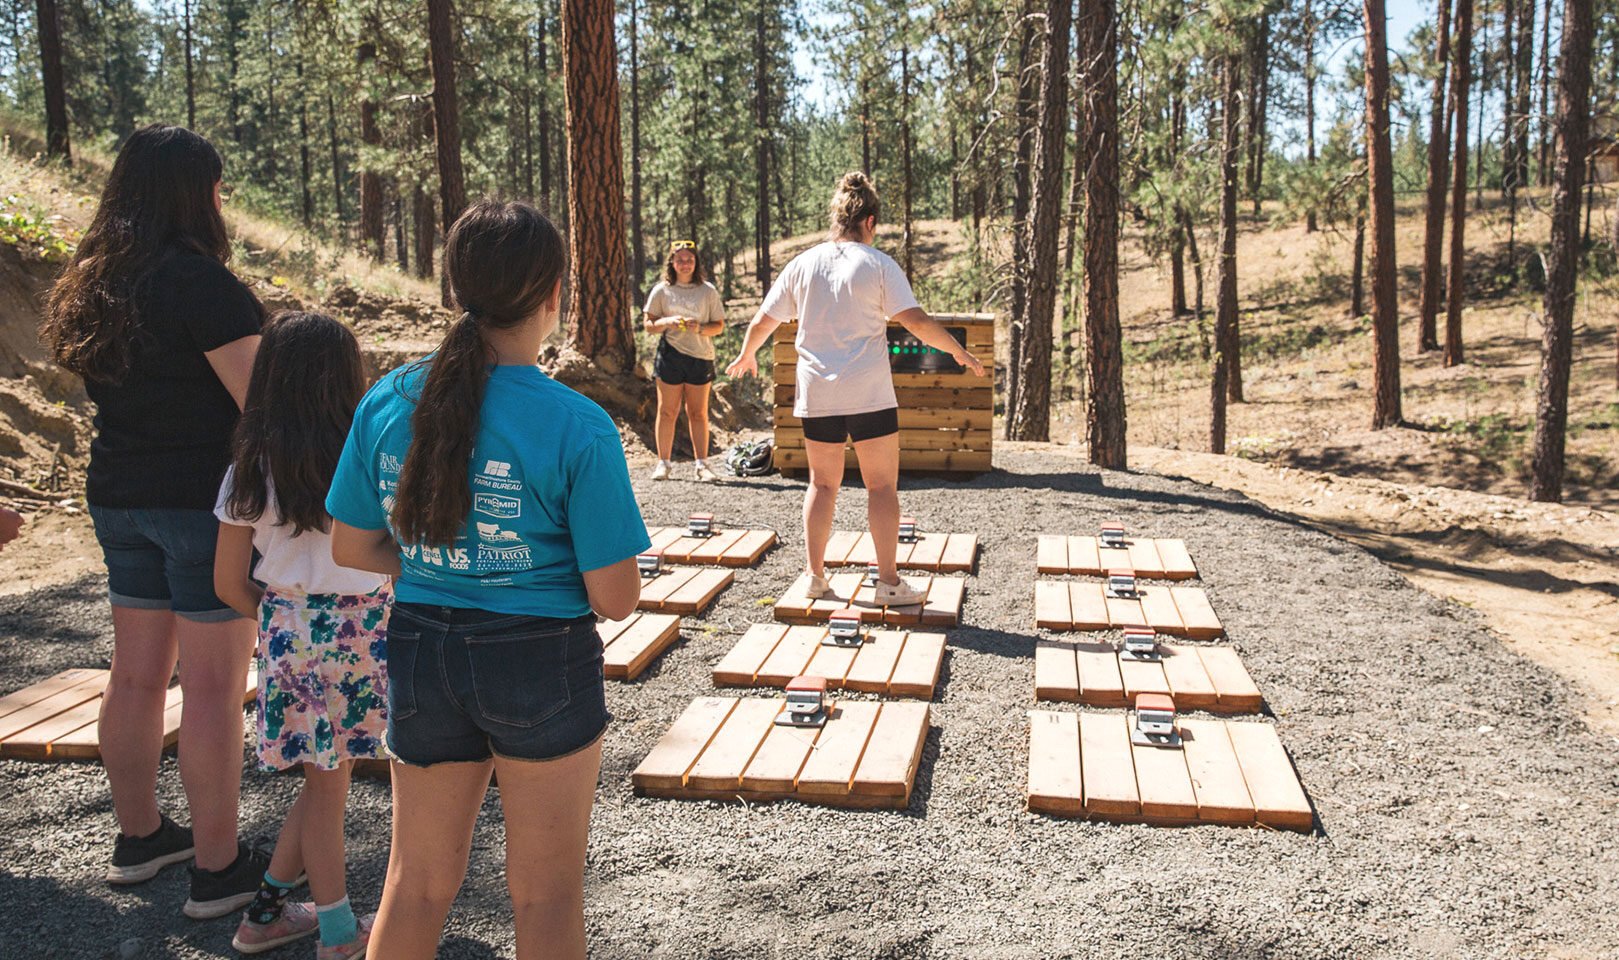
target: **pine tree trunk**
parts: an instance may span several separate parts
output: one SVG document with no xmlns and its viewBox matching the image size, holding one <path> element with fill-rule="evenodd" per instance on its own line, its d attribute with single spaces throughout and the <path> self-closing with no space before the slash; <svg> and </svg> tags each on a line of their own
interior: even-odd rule
<svg viewBox="0 0 1619 960">
<path fill-rule="evenodd" d="M 433 277 L 435 269 L 435 236 L 436 230 L 434 205 L 430 196 L 421 184 L 417 182 L 413 191 L 413 231 L 416 277 L 424 279 Z"/>
<path fill-rule="evenodd" d="M 1022 406 L 1022 394 L 1026 385 L 1021 372 L 1024 368 L 1022 352 L 1032 334 L 1027 311 L 1027 291 L 1029 264 L 1029 218 L 1031 187 L 1031 156 L 1034 142 L 1035 108 L 1038 91 L 1038 78 L 1035 68 L 1037 35 L 1035 25 L 1035 0 L 1025 0 L 1019 48 L 1014 132 L 1015 148 L 1012 176 L 1014 188 L 1012 214 L 1011 312 L 1009 354 L 1010 374 L 1004 407 L 1009 412 Z M 1005 418 L 1007 439 L 1019 439 L 1014 434 L 1013 418 L 1009 415 Z"/>
<path fill-rule="evenodd" d="M 185 66 L 185 83 L 187 114 L 187 127 L 192 130 L 196 129 L 194 63 L 194 48 L 192 0 L 183 0 L 183 35 Z"/>
<path fill-rule="evenodd" d="M 1425 225 L 1419 308 L 1419 353 L 1438 349 L 1437 319 L 1443 284 L 1442 260 L 1449 150 L 1445 119 L 1446 106 L 1445 99 L 1449 60 L 1449 0 L 1438 0 L 1437 23 L 1438 34 L 1435 56 L 1439 71 L 1434 78 L 1430 96 L 1429 139 L 1427 150 L 1427 171 Z"/>
<path fill-rule="evenodd" d="M 467 205 L 462 163 L 458 100 L 455 73 L 455 37 L 450 0 L 428 0 L 430 55 L 433 80 L 433 107 L 437 165 L 440 182 L 440 217 L 446 231 L 451 227 Z M 441 299 L 444 307 L 454 306 L 446 277 L 441 284 Z"/>
<path fill-rule="evenodd" d="M 573 347 L 609 374 L 629 373 L 637 354 L 631 328 L 631 309 L 625 284 L 624 199 L 618 77 L 612 0 L 563 0 L 561 24 L 569 182 L 568 207 L 571 227 L 569 269 L 569 340 Z"/>
<path fill-rule="evenodd" d="M 1368 157 L 1374 357 L 1374 430 L 1400 425 L 1402 420 L 1398 331 L 1398 308 L 1393 169 L 1389 111 L 1389 71 L 1384 0 L 1364 0 L 1366 97 L 1366 148 Z"/>
<path fill-rule="evenodd" d="M 767 42 L 766 19 L 769 7 L 767 0 L 760 0 L 756 13 L 755 62 L 755 172 L 756 182 L 755 205 L 755 274 L 761 295 L 768 291 L 772 278 L 770 246 L 770 159 L 771 151 L 769 97 L 769 50 Z"/>
<path fill-rule="evenodd" d="M 1257 76 L 1257 93 L 1254 116 L 1251 123 L 1252 177 L 1250 188 L 1253 216 L 1258 217 L 1262 212 L 1263 178 L 1264 165 L 1268 144 L 1267 118 L 1270 82 L 1270 18 L 1267 14 L 1259 21 L 1258 57 L 1254 66 Z"/>
<path fill-rule="evenodd" d="M 1518 32 L 1515 50 L 1516 63 L 1515 96 L 1511 134 L 1514 142 L 1513 157 L 1514 161 L 1513 182 L 1516 187 L 1528 186 L 1529 180 L 1529 114 L 1532 77 L 1536 9 L 1534 0 L 1518 0 Z"/>
<path fill-rule="evenodd" d="M 1193 315 L 1200 329 L 1205 315 L 1205 293 L 1204 280 L 1205 272 L 1197 241 L 1195 225 L 1189 212 L 1182 207 L 1179 211 L 1181 231 L 1185 238 L 1191 263 L 1194 286 Z M 1201 357 L 1206 362 L 1209 358 L 1208 342 L 1204 341 L 1202 345 Z"/>
<path fill-rule="evenodd" d="M 1349 315 L 1351 320 L 1357 320 L 1365 315 L 1364 298 L 1364 276 L 1366 221 L 1364 208 L 1358 208 L 1356 212 L 1351 274 Z"/>
<path fill-rule="evenodd" d="M 301 197 L 301 222 L 306 230 L 313 226 L 314 206 L 312 187 L 312 168 L 309 138 L 308 109 L 308 93 L 304 78 L 304 66 L 303 51 L 307 45 L 303 32 L 302 3 L 294 3 L 294 9 L 297 52 L 294 57 L 295 75 L 298 91 L 299 182 Z"/>
<path fill-rule="evenodd" d="M 403 202 L 395 183 L 390 186 L 391 203 L 396 265 L 401 274 L 408 274 L 410 270 L 409 248 L 406 242 Z"/>
<path fill-rule="evenodd" d="M 56 0 L 36 0 L 37 29 L 41 63 L 41 71 L 46 117 L 46 140 L 48 157 L 61 160 L 65 164 L 71 165 L 72 159 L 67 108 L 60 20 Z"/>
<path fill-rule="evenodd" d="M 1316 162 L 1315 113 L 1315 98 L 1316 76 L 1314 61 L 1315 44 L 1317 25 L 1314 17 L 1311 0 L 1304 0 L 1303 18 L 1304 22 L 1304 61 L 1303 65 L 1305 94 L 1306 170 L 1313 175 Z M 1312 200 L 1306 211 L 1306 233 L 1315 233 L 1318 229 L 1317 210 Z M 1442 6 L 1445 0 L 1439 0 Z M 1445 15 L 1441 13 L 1441 21 Z"/>
<path fill-rule="evenodd" d="M 1238 315 L 1237 248 L 1237 212 L 1240 87 L 1238 57 L 1228 55 L 1223 64 L 1220 231 L 1221 242 L 1211 402 L 1210 452 L 1220 454 L 1226 453 L 1226 408 L 1233 350 L 1231 343 Z"/>
<path fill-rule="evenodd" d="M 1180 207 L 1177 201 L 1171 226 L 1171 284 L 1172 316 L 1179 317 L 1187 313 L 1185 266 L 1186 235 L 1183 227 Z M 1171 81 L 1172 87 L 1170 98 L 1170 143 L 1169 156 L 1165 158 L 1167 167 L 1173 169 L 1180 157 L 1185 126 L 1185 109 L 1183 95 L 1184 73 L 1177 68 Z"/>
<path fill-rule="evenodd" d="M 547 42 L 547 16 L 543 9 L 537 19 L 537 64 L 540 80 L 537 109 L 538 113 L 539 189 L 539 208 L 549 215 L 553 209 L 552 177 L 551 116 L 549 107 L 548 86 L 549 72 Z"/>
<path fill-rule="evenodd" d="M 1564 475 L 1567 408 L 1573 337 L 1572 325 L 1580 247 L 1577 231 L 1582 180 L 1585 175 L 1589 118 L 1593 29 L 1591 0 L 1565 0 L 1555 127 L 1556 176 L 1552 202 L 1551 240 L 1547 266 L 1541 372 L 1532 459 L 1531 500 L 1561 502 Z"/>
<path fill-rule="evenodd" d="M 1117 12 L 1114 0 L 1096 0 L 1082 5 L 1078 31 L 1086 123 L 1075 161 L 1086 165 L 1085 189 L 1084 268 L 1087 424 L 1088 455 L 1091 462 L 1109 469 L 1127 468 L 1127 421 L 1122 369 L 1122 351 L 1118 283 L 1118 203 L 1119 179 L 1117 79 Z"/>
<path fill-rule="evenodd" d="M 908 281 L 913 278 L 914 270 L 913 256 L 915 243 L 913 219 L 913 181 L 910 79 L 910 49 L 907 41 L 901 47 L 901 96 L 902 108 L 901 133 L 902 168 L 902 267 Z M 1067 48 L 1065 27 L 1063 47 Z"/>
<path fill-rule="evenodd" d="M 340 235 L 346 228 L 346 214 L 344 204 L 344 173 L 342 167 L 334 97 L 328 84 L 326 95 L 328 143 L 333 190 L 333 209 Z"/>
<path fill-rule="evenodd" d="M 380 262 L 384 259 L 385 231 L 383 206 L 384 202 L 382 175 L 371 168 L 374 158 L 362 164 L 359 178 L 360 230 L 362 240 L 374 260 Z M 373 41 L 364 41 L 358 46 L 357 55 L 363 85 L 367 86 L 360 103 L 360 132 L 362 144 L 370 151 L 377 152 L 381 145 L 381 131 L 378 122 L 378 105 L 370 94 L 366 79 L 376 58 L 377 48 Z M 367 23 L 367 29 L 375 29 L 375 24 Z"/>
<path fill-rule="evenodd" d="M 1468 122 L 1472 21 L 1473 9 L 1472 0 L 1456 0 L 1455 56 L 1451 103 L 1454 120 L 1455 145 L 1453 154 L 1451 227 L 1446 304 L 1446 322 L 1443 365 L 1449 367 L 1463 363 L 1463 347 L 1461 325 L 1465 294 L 1465 233 L 1467 202 Z"/>
<path fill-rule="evenodd" d="M 1552 0 L 1544 0 L 1542 11 L 1542 23 L 1539 83 L 1537 166 L 1538 186 L 1547 187 L 1551 182 L 1549 124 L 1551 120 L 1549 112 L 1550 70 L 1551 59 L 1549 39 L 1552 16 Z"/>
<path fill-rule="evenodd" d="M 637 0 L 631 0 L 629 25 L 630 67 L 631 192 L 630 201 L 631 264 L 629 270 L 629 287 L 632 304 L 643 303 L 641 287 L 647 262 L 643 222 L 639 80 L 639 45 L 638 41 L 639 7 Z"/>
<path fill-rule="evenodd" d="M 1515 21 L 1515 4 L 1519 0 L 1502 0 L 1503 26 L 1501 41 L 1502 83 L 1502 131 L 1500 157 L 1501 165 L 1501 196 L 1506 198 L 1515 194 L 1515 185 L 1513 179 L 1516 163 L 1513 153 L 1515 145 L 1513 134 L 1514 81 L 1516 64 L 1513 48 Z"/>
</svg>

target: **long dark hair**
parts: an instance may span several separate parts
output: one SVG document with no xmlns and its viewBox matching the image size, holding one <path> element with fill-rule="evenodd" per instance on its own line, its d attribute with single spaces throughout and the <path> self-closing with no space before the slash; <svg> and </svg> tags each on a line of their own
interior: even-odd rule
<svg viewBox="0 0 1619 960">
<path fill-rule="evenodd" d="M 347 327 L 323 313 L 289 312 L 278 313 L 264 327 L 233 446 L 234 485 L 226 507 L 235 518 L 252 522 L 265 515 L 273 485 L 279 525 L 291 524 L 295 536 L 309 530 L 327 531 L 329 523 L 325 500 L 356 409 L 366 387 L 359 343 Z"/>
<path fill-rule="evenodd" d="M 412 419 L 413 438 L 401 470 L 391 520 L 400 543 L 451 546 L 463 529 L 473 501 L 467 474 L 478 432 L 480 407 L 494 357 L 482 334 L 483 329 L 511 329 L 535 317 L 556 288 L 567 262 L 563 236 L 543 214 L 527 203 L 484 200 L 471 205 L 455 222 L 445 239 L 444 270 L 453 296 L 464 312 L 451 327 L 435 354 L 417 363 L 428 367 Z"/>
<path fill-rule="evenodd" d="M 106 182 L 98 208 L 71 261 L 50 292 L 39 334 L 58 364 L 90 381 L 117 382 L 127 373 L 136 322 L 132 295 L 143 274 L 175 246 L 227 263 L 231 250 L 225 226 L 214 200 L 214 188 L 221 180 L 224 163 L 208 140 L 182 127 L 153 124 L 134 132 L 123 145 Z"/>
</svg>

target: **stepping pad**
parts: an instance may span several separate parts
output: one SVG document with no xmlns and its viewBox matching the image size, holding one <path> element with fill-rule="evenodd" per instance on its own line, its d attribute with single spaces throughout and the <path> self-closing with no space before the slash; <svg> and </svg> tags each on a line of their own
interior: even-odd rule
<svg viewBox="0 0 1619 960">
<path fill-rule="evenodd" d="M 1132 569 L 1139 578 L 1179 580 L 1198 578 L 1198 571 L 1182 539 L 1127 538 L 1125 548 L 1103 547 L 1098 537 L 1090 536 L 1040 535 L 1037 544 L 1037 569 L 1040 574 L 1060 574 L 1102 576 L 1115 569 Z"/>
<path fill-rule="evenodd" d="M 1264 699 L 1233 648 L 1220 646 L 1187 646 L 1159 644 L 1164 656 L 1156 662 L 1121 658 L 1112 644 L 1041 641 L 1035 649 L 1035 686 L 1036 700 L 1079 703 L 1097 707 L 1127 707 L 1142 693 L 1170 694 L 1178 708 L 1228 714 L 1259 713 Z"/>
<path fill-rule="evenodd" d="M 937 572 L 971 572 L 975 564 L 979 546 L 977 534 L 921 533 L 914 542 L 898 542 L 896 557 L 898 566 L 903 569 Z M 875 548 L 870 532 L 835 531 L 829 539 L 824 563 L 829 567 L 862 566 L 876 562 Z"/>
<path fill-rule="evenodd" d="M 641 577 L 641 594 L 637 609 L 644 611 L 683 614 L 700 614 L 710 606 L 717 595 L 733 582 L 734 576 L 731 571 L 708 568 L 669 569 L 653 577 Z"/>
<path fill-rule="evenodd" d="M 1159 633 L 1191 639 L 1216 639 L 1224 636 L 1224 630 L 1203 589 L 1198 587 L 1140 585 L 1138 599 L 1119 599 L 1106 596 L 1103 584 L 1090 582 L 1035 581 L 1036 627 L 1054 630 L 1093 631 L 1137 626 L 1150 627 Z"/>
<path fill-rule="evenodd" d="M 613 680 L 633 680 L 678 639 L 681 619 L 678 615 L 658 613 L 636 613 L 623 620 L 601 622 L 598 630 L 604 645 L 604 677 Z"/>
<path fill-rule="evenodd" d="M 748 567 L 757 564 L 765 553 L 778 542 L 777 533 L 767 530 L 721 530 L 708 537 L 689 537 L 687 528 L 662 527 L 649 529 L 652 550 L 661 551 L 665 563 L 684 565 L 713 565 L 729 567 Z"/>
<path fill-rule="evenodd" d="M 821 644 L 829 629 L 819 626 L 787 626 L 779 624 L 754 624 L 712 671 L 715 686 L 782 687 L 796 676 L 824 677 L 829 688 L 932 699 L 944 656 L 946 637 L 941 633 L 877 630 L 868 633 L 864 643 L 856 648 Z"/>
<path fill-rule="evenodd" d="M 776 725 L 775 718 L 785 707 L 784 699 L 704 697 L 693 702 L 634 771 L 632 782 L 637 795 L 681 799 L 767 801 L 791 799 L 806 803 L 857 808 L 903 808 L 908 805 L 929 725 L 929 705 L 915 702 L 830 702 L 829 718 L 821 728 L 799 728 Z"/>
<path fill-rule="evenodd" d="M 32 760 L 94 760 L 100 758 L 98 720 L 104 693 L 110 678 L 110 671 L 98 669 L 72 669 L 0 698 L 0 758 Z M 183 701 L 179 685 L 167 690 L 162 718 L 164 748 L 177 744 Z M 254 702 L 257 690 L 256 671 L 249 669 L 242 704 Z"/>
<path fill-rule="evenodd" d="M 926 590 L 923 604 L 895 607 L 876 607 L 874 587 L 863 586 L 864 574 L 831 574 L 828 579 L 834 591 L 834 597 L 812 600 L 807 595 L 809 579 L 807 574 L 801 575 L 775 604 L 774 616 L 777 621 L 801 624 L 825 623 L 833 613 L 850 606 L 859 609 L 863 623 L 894 625 L 922 624 L 945 626 L 959 626 L 965 582 L 962 578 L 934 577 L 908 577 L 911 583 Z"/>
<path fill-rule="evenodd" d="M 1291 761 L 1272 725 L 1262 722 L 1179 719 L 1176 723 L 1184 744 L 1179 750 L 1131 744 L 1129 715 L 1121 711 L 1074 714 L 1031 710 L 1028 810 L 1058 816 L 1161 825 L 1218 824 L 1267 827 L 1309 832 L 1313 825 L 1313 811 Z"/>
</svg>

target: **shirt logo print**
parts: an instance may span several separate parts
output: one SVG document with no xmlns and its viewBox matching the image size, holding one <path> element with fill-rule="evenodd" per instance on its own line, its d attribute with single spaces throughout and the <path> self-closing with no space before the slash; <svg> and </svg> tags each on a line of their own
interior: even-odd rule
<svg viewBox="0 0 1619 960">
<path fill-rule="evenodd" d="M 506 478 L 510 477 L 511 463 L 493 460 L 488 460 L 482 472 L 491 477 Z"/>
</svg>

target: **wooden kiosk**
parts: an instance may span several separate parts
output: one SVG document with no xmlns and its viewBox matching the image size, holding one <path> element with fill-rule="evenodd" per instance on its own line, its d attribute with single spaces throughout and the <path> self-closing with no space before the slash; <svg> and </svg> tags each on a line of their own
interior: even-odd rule
<svg viewBox="0 0 1619 960">
<path fill-rule="evenodd" d="M 921 344 L 897 323 L 888 324 L 889 352 L 899 409 L 900 466 L 902 470 L 978 473 L 991 469 L 995 354 L 993 314 L 936 314 L 932 315 L 985 364 L 987 376 L 980 378 L 954 364 L 950 357 Z M 797 358 L 795 347 L 796 322 L 780 325 L 773 340 L 775 466 L 786 475 L 808 470 L 801 421 L 793 415 Z M 852 470 L 856 463 L 852 448 L 846 450 L 846 463 Z"/>
</svg>

